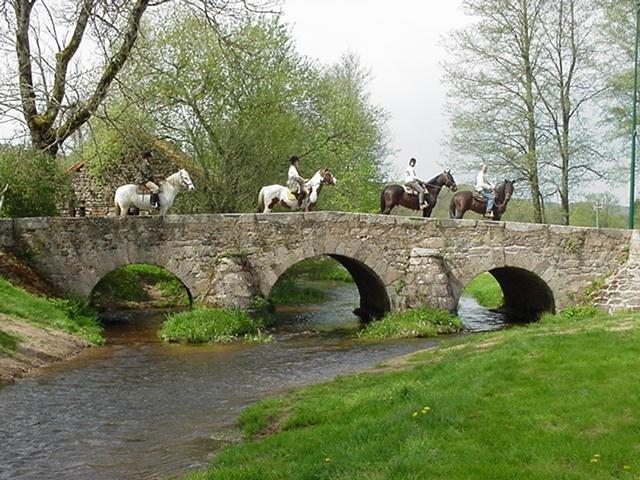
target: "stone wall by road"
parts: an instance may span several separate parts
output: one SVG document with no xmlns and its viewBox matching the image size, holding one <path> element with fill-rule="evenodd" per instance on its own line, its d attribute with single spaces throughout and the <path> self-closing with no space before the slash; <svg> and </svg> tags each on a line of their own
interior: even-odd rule
<svg viewBox="0 0 640 480">
<path fill-rule="evenodd" d="M 465 220 L 451 220 L 328 212 L 308 213 L 201 215 L 133 218 L 53 218 L 0 220 L 0 246 L 19 253 L 62 291 L 88 296 L 99 280 L 110 271 L 130 263 L 151 263 L 165 268 L 179 277 L 195 298 L 215 305 L 247 307 L 255 296 L 267 296 L 280 275 L 299 261 L 319 255 L 330 255 L 344 265 L 353 275 L 360 292 L 362 312 L 377 316 L 388 310 L 396 310 L 425 304 L 455 310 L 463 287 L 478 274 L 491 270 L 503 288 L 508 309 L 534 311 L 551 310 L 565 306 L 593 282 L 625 269 L 632 234 L 627 231 Z"/>
</svg>

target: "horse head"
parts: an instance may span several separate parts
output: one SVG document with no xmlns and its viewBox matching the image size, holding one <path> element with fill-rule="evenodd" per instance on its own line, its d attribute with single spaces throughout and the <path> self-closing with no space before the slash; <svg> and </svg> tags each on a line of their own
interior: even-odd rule
<svg viewBox="0 0 640 480">
<path fill-rule="evenodd" d="M 445 181 L 444 186 L 446 186 L 450 191 L 455 192 L 457 191 L 457 185 L 450 171 L 451 170 L 444 170 L 443 174 Z"/>
<path fill-rule="evenodd" d="M 324 168 L 319 171 L 322 181 L 322 183 L 325 184 L 335 185 L 337 184 L 337 180 L 328 168 Z"/>
<path fill-rule="evenodd" d="M 188 173 L 185 169 L 182 169 L 178 171 L 179 176 L 180 184 L 185 187 L 190 191 L 196 190 L 195 189 L 195 187 Z"/>
<path fill-rule="evenodd" d="M 496 198 L 497 202 L 501 205 L 506 205 L 511 199 L 514 192 L 514 185 L 515 181 L 505 179 L 496 190 Z"/>
</svg>

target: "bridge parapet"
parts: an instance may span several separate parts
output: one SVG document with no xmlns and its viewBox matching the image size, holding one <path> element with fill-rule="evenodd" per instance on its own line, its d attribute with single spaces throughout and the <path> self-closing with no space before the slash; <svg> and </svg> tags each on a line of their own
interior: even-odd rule
<svg viewBox="0 0 640 480">
<path fill-rule="evenodd" d="M 151 263 L 165 268 L 180 278 L 195 298 L 212 304 L 247 307 L 255 296 L 267 296 L 280 275 L 297 262 L 319 255 L 329 255 L 343 264 L 354 277 L 361 296 L 360 310 L 365 314 L 378 315 L 387 311 L 427 304 L 453 310 L 466 283 L 482 272 L 491 271 L 501 284 L 512 308 L 535 309 L 537 303 L 562 307 L 594 280 L 608 277 L 624 264 L 630 252 L 635 259 L 640 250 L 628 231 L 498 222 L 439 219 L 330 212 L 307 213 L 202 215 L 155 217 L 51 218 L 0 220 L 0 248 L 11 249 L 26 257 L 32 265 L 62 291 L 87 296 L 102 277 L 113 270 L 130 263 Z"/>
</svg>

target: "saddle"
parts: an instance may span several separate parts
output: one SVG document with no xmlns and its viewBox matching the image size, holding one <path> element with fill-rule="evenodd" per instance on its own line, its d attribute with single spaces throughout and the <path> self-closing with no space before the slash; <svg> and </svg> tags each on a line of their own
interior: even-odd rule
<svg viewBox="0 0 640 480">
<path fill-rule="evenodd" d="M 145 184 L 137 184 L 136 193 L 142 195 L 149 195 L 152 193 L 151 192 L 148 187 L 147 188 Z"/>
<path fill-rule="evenodd" d="M 472 195 L 473 200 L 474 200 L 482 204 L 486 204 L 487 203 L 487 199 L 480 193 L 476 191 L 474 191 Z"/>
<path fill-rule="evenodd" d="M 306 188 L 304 189 L 300 197 L 298 198 L 295 193 L 288 188 L 287 189 L 287 197 L 289 201 L 293 201 L 297 199 L 297 200 L 301 202 L 303 200 L 308 196 L 309 192 L 310 191 Z"/>
<path fill-rule="evenodd" d="M 419 195 L 417 191 L 410 187 L 406 185 L 402 185 L 404 190 L 405 194 L 412 196 L 417 196 Z"/>
</svg>

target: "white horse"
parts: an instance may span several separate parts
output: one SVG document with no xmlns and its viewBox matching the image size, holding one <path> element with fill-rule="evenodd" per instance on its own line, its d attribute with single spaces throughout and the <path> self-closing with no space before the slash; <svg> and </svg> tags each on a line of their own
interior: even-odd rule
<svg viewBox="0 0 640 480">
<path fill-rule="evenodd" d="M 259 192 L 258 201 L 258 212 L 269 213 L 277 205 L 290 209 L 296 210 L 300 208 L 307 212 L 311 210 L 316 204 L 323 185 L 336 185 L 337 180 L 328 169 L 324 168 L 314 174 L 312 178 L 305 183 L 306 188 L 308 193 L 301 203 L 293 195 L 287 187 L 278 184 L 263 187 Z"/>
<path fill-rule="evenodd" d="M 116 216 L 126 216 L 130 207 L 134 206 L 141 210 L 156 210 L 151 206 L 150 199 L 150 193 L 140 193 L 140 186 L 135 184 L 128 184 L 120 187 L 116 190 L 114 198 Z M 159 196 L 160 206 L 159 211 L 159 215 L 163 216 L 172 206 L 176 197 L 182 186 L 191 191 L 195 188 L 187 171 L 182 169 L 159 182 L 160 191 Z"/>
</svg>

